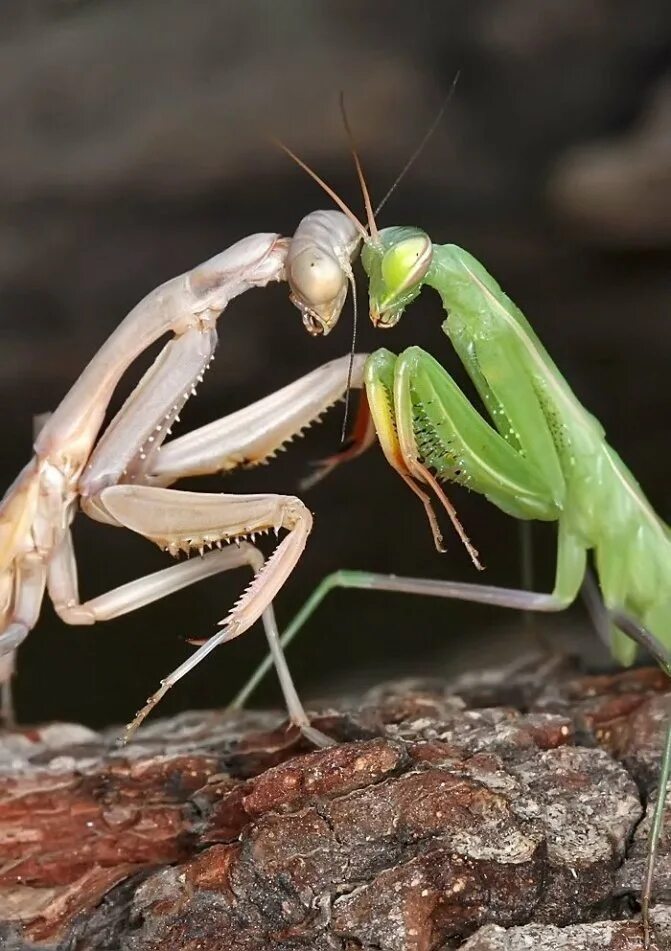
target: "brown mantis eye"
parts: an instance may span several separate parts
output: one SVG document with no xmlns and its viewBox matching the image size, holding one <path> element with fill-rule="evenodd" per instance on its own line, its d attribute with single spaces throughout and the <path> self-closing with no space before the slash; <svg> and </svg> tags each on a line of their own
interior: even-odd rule
<svg viewBox="0 0 671 951">
<path fill-rule="evenodd" d="M 291 263 L 288 279 L 293 291 L 308 306 L 315 306 L 331 302 L 340 295 L 347 281 L 346 277 L 341 266 L 336 259 L 324 254 L 317 249 L 309 249 L 296 256 Z"/>
</svg>

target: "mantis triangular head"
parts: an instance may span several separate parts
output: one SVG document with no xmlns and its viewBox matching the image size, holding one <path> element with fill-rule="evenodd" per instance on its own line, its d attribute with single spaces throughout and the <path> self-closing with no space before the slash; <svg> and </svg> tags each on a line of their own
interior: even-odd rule
<svg viewBox="0 0 671 951">
<path fill-rule="evenodd" d="M 398 321 L 405 308 L 420 292 L 423 280 L 431 267 L 433 255 L 432 243 L 427 234 L 420 229 L 408 227 L 394 227 L 378 230 L 369 191 L 344 107 L 341 100 L 343 118 L 349 139 L 366 211 L 367 228 L 333 189 L 309 166 L 285 145 L 277 139 L 277 144 L 323 189 L 349 219 L 360 234 L 363 242 L 362 262 L 369 279 L 369 308 L 371 320 L 376 327 L 387 328 L 394 326 Z"/>
<path fill-rule="evenodd" d="M 380 244 L 376 245 L 366 245 L 362 251 L 361 260 L 369 278 L 370 317 L 375 326 L 381 328 L 393 327 L 399 320 L 406 306 L 417 297 L 421 290 L 422 284 L 431 266 L 433 257 L 433 245 L 428 235 L 419 229 L 408 227 L 389 227 L 379 233 Z"/>
</svg>

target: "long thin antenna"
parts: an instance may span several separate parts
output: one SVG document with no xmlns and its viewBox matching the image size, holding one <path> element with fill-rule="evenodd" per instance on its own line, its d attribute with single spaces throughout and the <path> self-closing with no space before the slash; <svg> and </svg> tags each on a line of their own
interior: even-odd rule
<svg viewBox="0 0 671 951">
<path fill-rule="evenodd" d="M 364 241 L 369 241 L 369 232 L 357 217 L 346 204 L 324 180 L 279 139 L 273 138 L 274 142 L 297 164 L 314 179 L 358 229 Z M 351 384 L 356 343 L 358 316 L 356 289 L 353 275 L 350 270 L 348 277 L 352 289 L 353 303 L 353 329 L 345 398 L 345 407 L 341 435 L 341 443 L 345 443 L 349 408 Z M 355 152 L 355 160 L 364 192 L 367 213 L 372 224 L 371 236 L 378 237 L 369 197 L 358 158 Z M 347 131 L 351 139 L 351 133 L 345 117 Z"/>
<path fill-rule="evenodd" d="M 370 196 L 363 171 L 346 111 L 343 90 L 340 93 L 340 107 L 344 125 L 349 139 L 352 153 L 364 200 L 370 234 L 371 238 L 375 243 L 379 243 L 379 234 L 376 223 L 371 201 Z"/>
<path fill-rule="evenodd" d="M 341 444 L 345 444 L 348 418 L 350 404 L 351 384 L 356 346 L 358 319 L 358 311 L 356 291 L 356 286 L 353 274 L 350 272 L 349 279 L 352 292 L 353 308 L 353 319 L 352 336 L 347 379 L 345 398 L 345 403 L 341 434 Z"/>
<path fill-rule="evenodd" d="M 423 151 L 426 145 L 435 132 L 442 119 L 448 105 L 455 91 L 461 72 L 459 69 L 455 75 L 448 91 L 432 123 L 420 142 L 411 155 L 396 178 L 393 183 L 375 209 L 374 214 L 376 217 L 385 205 L 397 187 Z"/>
<path fill-rule="evenodd" d="M 344 93 L 340 91 L 340 108 L 343 121 L 348 137 L 364 200 L 371 241 L 379 243 L 379 234 L 376 223 L 369 192 L 346 111 Z M 350 284 L 352 289 L 353 305 L 353 324 L 345 403 L 341 433 L 341 444 L 345 444 L 350 402 L 351 382 L 356 344 L 358 313 L 355 281 L 352 274 L 350 274 Z"/>
<path fill-rule="evenodd" d="M 272 140 L 322 188 L 337 205 L 346 216 L 350 219 L 360 232 L 364 240 L 368 240 L 369 235 L 366 228 L 346 204 L 328 184 L 309 166 L 301 159 L 287 146 L 279 139 L 272 137 Z"/>
</svg>

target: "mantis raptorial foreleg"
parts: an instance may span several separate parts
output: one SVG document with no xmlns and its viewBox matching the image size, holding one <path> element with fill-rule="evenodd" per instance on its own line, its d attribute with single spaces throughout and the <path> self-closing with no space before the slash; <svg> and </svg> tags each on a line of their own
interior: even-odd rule
<svg viewBox="0 0 671 951">
<path fill-rule="evenodd" d="M 144 474 L 161 448 L 173 425 L 179 421 L 179 414 L 211 363 L 218 338 L 214 330 L 206 332 L 192 328 L 167 344 L 139 382 L 105 431 L 92 453 L 79 484 L 83 509 L 105 487 L 121 482 L 143 483 Z"/>
<path fill-rule="evenodd" d="M 190 271 L 166 282 L 151 292 L 130 311 L 89 363 L 69 392 L 41 430 L 35 443 L 36 455 L 46 457 L 56 448 L 66 446 L 73 456 L 88 455 L 100 428 L 109 401 L 123 374 L 136 358 L 165 333 L 173 333 L 178 340 L 191 329 L 208 335 L 213 331 L 219 317 L 231 300 L 249 289 L 282 279 L 288 242 L 276 233 L 250 235 Z"/>
<path fill-rule="evenodd" d="M 144 477 L 148 484 L 168 486 L 180 478 L 228 471 L 240 466 L 253 466 L 267 461 L 280 447 L 302 433 L 307 426 L 320 419 L 322 414 L 342 396 L 347 382 L 349 368 L 347 358 L 340 358 L 324 365 L 272 394 L 218 420 L 168 442 L 154 458 Z M 355 426 L 354 441 L 355 450 L 347 449 L 342 454 L 346 459 L 363 451 L 374 442 L 375 434 L 372 428 L 358 434 Z M 355 354 L 352 365 L 352 387 L 362 388 L 365 355 Z"/>
<path fill-rule="evenodd" d="M 261 615 L 291 718 L 314 741 L 326 741 L 309 724 L 279 648 L 271 602 L 295 566 L 305 546 L 312 524 L 311 514 L 298 497 L 271 495 L 234 495 L 184 492 L 163 487 L 188 475 L 202 475 L 262 462 L 316 419 L 343 394 L 349 374 L 349 359 L 343 358 L 331 362 L 256 403 L 164 446 L 159 453 L 137 447 L 120 461 L 117 456 L 126 446 L 126 418 L 136 419 L 141 407 L 144 431 L 153 432 L 161 425 L 166 405 L 165 389 L 174 398 L 171 352 L 149 371 L 156 386 L 139 388 L 121 410 L 93 457 L 87 472 L 87 485 L 101 487 L 82 501 L 86 511 L 96 519 L 133 530 L 174 554 L 195 549 L 203 556 L 200 562 L 175 565 L 83 603 L 79 601 L 71 537 L 68 531 L 49 563 L 49 593 L 60 616 L 69 624 L 91 624 L 124 614 L 213 574 L 247 563 L 255 569 L 254 580 L 222 623 L 223 628 L 164 680 L 126 731 L 129 736 L 168 689 L 218 645 L 245 632 Z M 204 554 L 206 548 L 271 530 L 283 530 L 288 532 L 266 564 L 254 546 L 245 546 L 242 555 L 214 551 Z M 356 355 L 352 367 L 354 386 L 362 387 L 364 357 Z M 132 479 L 134 484 L 108 484 L 112 478 Z M 160 386 L 163 377 L 170 388 Z"/>
</svg>

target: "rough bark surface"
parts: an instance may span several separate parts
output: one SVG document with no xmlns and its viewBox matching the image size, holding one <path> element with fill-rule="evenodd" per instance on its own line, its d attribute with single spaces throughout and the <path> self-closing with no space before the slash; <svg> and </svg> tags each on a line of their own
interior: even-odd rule
<svg viewBox="0 0 671 951">
<path fill-rule="evenodd" d="M 671 714 L 671 694 L 663 675 L 651 669 L 589 679 L 537 663 L 521 669 L 494 672 L 453 683 L 404 682 L 390 685 L 316 716 L 315 724 L 338 743 L 318 751 L 272 714 L 189 713 L 145 726 L 131 746 L 118 750 L 115 731 L 97 734 L 81 726 L 59 724 L 5 734 L 0 740 L 0 946 L 4 951 L 118 949 L 138 951 L 181 949 L 418 951 L 459 947 L 473 951 L 642 949 L 637 900 L 645 858 L 648 805 L 654 798 L 666 718 Z M 671 836 L 662 837 L 656 880 L 653 949 L 671 949 Z"/>
</svg>

